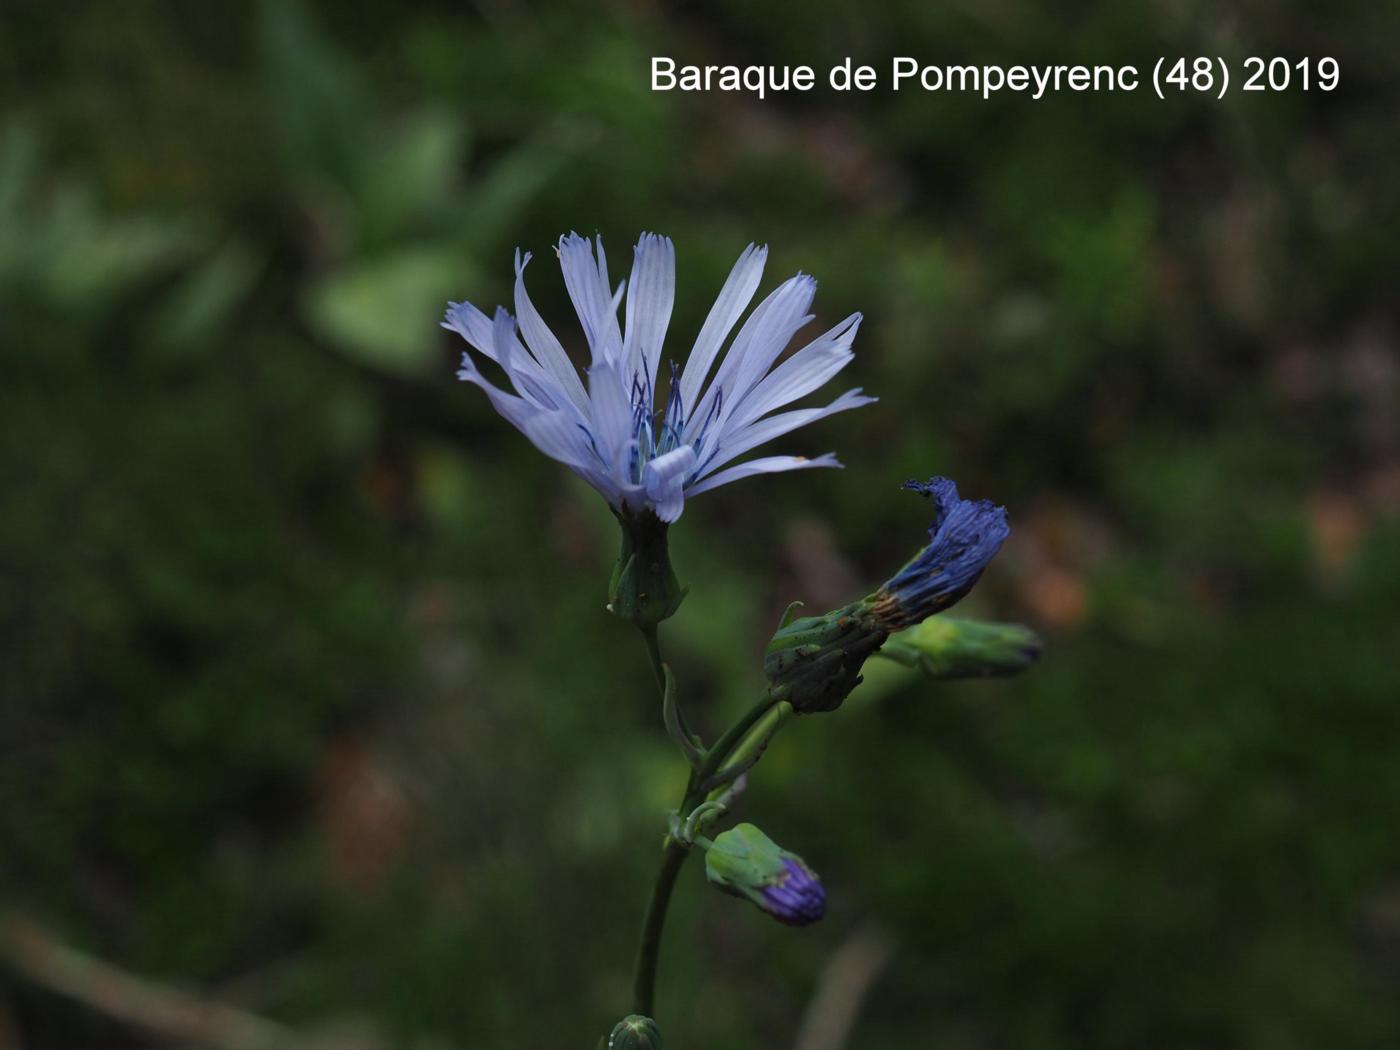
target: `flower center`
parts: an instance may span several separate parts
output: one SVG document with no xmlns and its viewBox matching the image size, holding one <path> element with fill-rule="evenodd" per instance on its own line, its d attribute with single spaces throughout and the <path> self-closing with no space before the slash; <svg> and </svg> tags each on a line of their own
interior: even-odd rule
<svg viewBox="0 0 1400 1050">
<path fill-rule="evenodd" d="M 663 412 L 657 413 L 654 408 L 654 392 L 649 379 L 639 370 L 634 376 L 630 397 L 632 412 L 633 437 L 636 443 L 629 464 L 629 470 L 632 482 L 640 484 L 646 463 L 681 446 L 685 422 L 685 408 L 679 391 L 678 366 L 671 361 L 671 373 L 667 404 Z"/>
</svg>

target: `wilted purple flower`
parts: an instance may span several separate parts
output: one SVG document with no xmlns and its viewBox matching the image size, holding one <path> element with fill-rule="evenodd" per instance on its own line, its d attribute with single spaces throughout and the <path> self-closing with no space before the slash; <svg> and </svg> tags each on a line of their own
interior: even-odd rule
<svg viewBox="0 0 1400 1050">
<path fill-rule="evenodd" d="M 755 474 L 840 465 L 832 453 L 818 457 L 774 456 L 728 465 L 747 452 L 810 422 L 875 401 L 854 388 L 826 406 L 769 414 L 820 388 L 854 357 L 851 346 L 862 316 L 854 313 L 779 364 L 777 360 L 797 332 L 808 323 L 817 281 L 800 273 L 779 286 L 753 310 L 721 356 L 722 347 L 752 299 L 762 275 L 768 249 L 751 245 L 742 252 L 693 344 L 683 370 L 672 364 L 664 410 L 659 408 L 655 389 L 675 292 L 675 251 L 669 238 L 644 233 L 635 248 L 630 281 L 611 288 L 602 242 L 570 233 L 556 247 L 566 286 L 592 354 L 586 383 L 530 301 L 522 277 L 531 255 L 516 253 L 515 318 L 499 307 L 493 320 L 467 302 L 450 304 L 443 324 L 504 370 L 515 392 L 501 390 L 484 377 L 469 353 L 464 353 L 459 378 L 482 387 L 495 408 L 541 450 L 586 479 L 618 512 L 650 510 L 668 524 L 681 516 L 685 497 Z M 626 290 L 625 325 L 616 316 Z"/>
<path fill-rule="evenodd" d="M 969 592 L 1010 533 L 1006 510 L 987 500 L 969 501 L 960 498 L 954 481 L 937 476 L 925 484 L 909 480 L 904 487 L 922 493 L 935 504 L 935 516 L 929 531 L 930 541 L 917 555 L 868 599 L 876 622 L 891 632 L 914 625 L 954 604 Z"/>
<path fill-rule="evenodd" d="M 936 506 L 928 544 L 893 577 L 866 598 L 822 615 L 783 620 L 765 651 L 764 665 L 772 695 L 789 702 L 798 714 L 835 710 L 861 681 L 860 671 L 866 659 L 882 647 L 890 635 L 910 627 L 953 605 L 968 593 L 1010 532 L 1005 509 L 986 501 L 960 500 L 955 483 L 946 478 L 933 478 L 927 485 L 911 481 L 904 486 L 928 496 Z"/>
</svg>

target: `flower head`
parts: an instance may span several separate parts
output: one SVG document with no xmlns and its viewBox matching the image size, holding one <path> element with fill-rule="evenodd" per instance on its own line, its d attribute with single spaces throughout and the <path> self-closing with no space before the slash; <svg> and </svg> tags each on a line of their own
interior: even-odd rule
<svg viewBox="0 0 1400 1050">
<path fill-rule="evenodd" d="M 825 915 L 826 895 L 819 878 L 797 855 L 782 849 L 755 825 L 741 823 L 715 837 L 706 852 L 706 874 L 709 881 L 724 892 L 747 899 L 780 922 L 791 925 L 806 925 L 821 919 Z"/>
<path fill-rule="evenodd" d="M 797 332 L 809 322 L 816 280 L 800 273 L 780 285 L 749 314 L 722 355 L 721 350 L 754 295 L 761 278 L 768 250 L 751 245 L 742 252 L 693 344 L 683 368 L 672 362 L 664 402 L 657 397 L 658 376 L 675 293 L 675 251 L 669 238 L 644 233 L 635 247 L 630 280 L 612 290 L 601 238 L 595 242 L 572 233 L 560 239 L 555 252 L 592 356 L 584 380 L 527 296 L 523 276 L 531 255 L 516 253 L 515 318 L 499 307 L 492 319 L 468 302 L 450 304 L 443 323 L 506 373 L 514 392 L 503 390 L 485 378 L 469 352 L 464 352 L 458 378 L 482 387 L 495 408 L 541 450 L 587 480 L 620 513 L 650 511 L 667 524 L 680 517 L 686 497 L 756 474 L 840 465 L 832 454 L 816 457 L 768 456 L 733 465 L 740 456 L 805 424 L 876 400 L 854 388 L 826 406 L 775 412 L 821 387 L 854 357 L 851 346 L 862 317 L 854 313 L 779 364 L 778 359 Z M 617 317 L 626 293 L 623 324 Z"/>
<path fill-rule="evenodd" d="M 969 592 L 1010 533 L 1006 510 L 986 500 L 971 501 L 960 499 L 955 482 L 938 476 L 926 484 L 910 480 L 904 486 L 929 498 L 935 506 L 935 516 L 929 531 L 930 542 L 870 599 L 876 621 L 891 632 L 911 626 L 955 604 Z"/>
<path fill-rule="evenodd" d="M 1005 509 L 986 501 L 961 500 L 953 481 L 936 477 L 926 484 L 909 481 L 905 486 L 930 498 L 936 507 L 928 544 L 892 578 L 862 600 L 820 615 L 792 619 L 790 608 L 765 650 L 764 667 L 772 697 L 788 701 L 798 714 L 836 710 L 862 680 L 860 672 L 866 660 L 884 646 L 891 634 L 902 631 L 953 605 L 969 592 L 1010 532 Z M 946 633 L 927 666 L 945 672 L 983 666 L 994 656 L 1003 662 L 1025 666 L 1030 653 L 1001 654 L 1002 646 L 1024 644 L 1024 637 L 985 626 L 963 630 L 952 639 L 960 648 L 954 659 Z M 918 663 L 917 639 L 906 639 L 891 656 Z"/>
</svg>

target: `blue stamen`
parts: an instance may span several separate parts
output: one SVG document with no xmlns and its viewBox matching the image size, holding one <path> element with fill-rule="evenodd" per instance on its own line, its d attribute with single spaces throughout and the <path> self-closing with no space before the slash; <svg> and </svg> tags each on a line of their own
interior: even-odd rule
<svg viewBox="0 0 1400 1050">
<path fill-rule="evenodd" d="M 684 424 L 684 409 L 677 380 L 678 370 L 676 363 L 671 361 L 671 378 L 666 409 L 657 446 L 657 455 L 671 451 L 680 445 Z"/>
</svg>

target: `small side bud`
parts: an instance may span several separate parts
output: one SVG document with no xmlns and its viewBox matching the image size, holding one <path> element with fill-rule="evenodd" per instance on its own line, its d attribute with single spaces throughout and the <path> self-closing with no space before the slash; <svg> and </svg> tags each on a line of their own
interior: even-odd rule
<svg viewBox="0 0 1400 1050">
<path fill-rule="evenodd" d="M 779 921 L 789 925 L 806 925 L 821 919 L 825 913 L 826 895 L 819 878 L 797 855 L 782 849 L 753 824 L 741 823 L 717 836 L 706 851 L 706 876 L 709 881 L 723 892 L 746 899 Z"/>
<path fill-rule="evenodd" d="M 653 1019 L 635 1013 L 625 1018 L 614 1027 L 606 1042 L 606 1050 L 663 1050 L 664 1045 L 658 1026 Z"/>
<path fill-rule="evenodd" d="M 881 651 L 880 655 L 920 671 L 933 678 L 949 679 L 1014 675 L 1024 670 L 1038 659 L 1041 648 L 1040 638 L 1029 628 L 1018 624 L 990 623 L 937 616 L 892 636 Z"/>
<path fill-rule="evenodd" d="M 866 658 L 880 648 L 889 633 L 870 617 L 866 603 L 855 603 L 820 616 L 798 618 L 788 622 L 775 633 L 765 651 L 764 668 L 773 696 L 788 701 L 798 714 L 836 710 L 861 680 L 859 671 Z"/>
<path fill-rule="evenodd" d="M 642 626 L 654 625 L 670 617 L 677 611 L 686 593 L 676 577 L 669 558 L 667 535 L 668 526 L 648 510 L 639 513 L 625 512 L 618 515 L 622 533 L 621 550 L 610 581 L 607 609 L 621 619 Z"/>
</svg>

